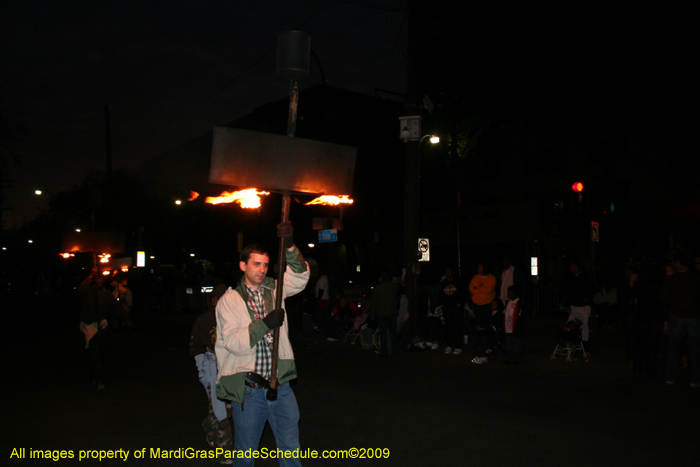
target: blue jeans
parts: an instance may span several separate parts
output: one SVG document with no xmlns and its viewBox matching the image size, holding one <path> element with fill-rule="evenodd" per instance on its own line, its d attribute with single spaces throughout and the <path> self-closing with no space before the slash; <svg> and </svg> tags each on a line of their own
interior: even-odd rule
<svg viewBox="0 0 700 467">
<path fill-rule="evenodd" d="M 523 337 L 517 337 L 510 333 L 505 334 L 506 338 L 507 354 L 507 361 L 510 363 L 523 363 L 524 341 Z"/>
<path fill-rule="evenodd" d="M 700 384 L 700 319 L 684 319 L 670 316 L 668 326 L 668 348 L 666 364 L 666 381 L 674 382 L 678 376 L 679 368 L 679 351 L 684 331 L 687 337 L 689 352 L 690 384 Z"/>
<path fill-rule="evenodd" d="M 494 336 L 495 332 L 492 327 L 488 326 L 483 327 L 473 326 L 469 335 L 469 341 L 472 346 L 472 352 L 474 356 L 482 358 L 487 357 L 487 350 L 492 347 L 494 340 Z"/>
<path fill-rule="evenodd" d="M 225 402 L 217 398 L 216 393 L 217 364 L 215 354 L 210 352 L 194 356 L 199 372 L 199 381 L 204 387 L 211 402 L 213 411 L 218 421 L 222 421 L 226 419 L 227 415 Z"/>
<path fill-rule="evenodd" d="M 265 423 L 269 422 L 276 441 L 277 449 L 284 451 L 292 451 L 300 448 L 299 435 L 299 420 L 300 416 L 295 396 L 288 382 L 279 386 L 277 400 L 269 402 L 266 398 L 266 389 L 254 389 L 246 385 L 244 395 L 245 399 L 243 404 L 232 402 L 232 413 L 234 424 L 234 451 L 258 450 Z M 301 466 L 300 460 L 296 458 L 286 459 L 282 456 L 278 456 L 279 466 Z M 243 459 L 236 457 L 234 461 L 234 466 L 254 466 L 255 458 Z"/>
<path fill-rule="evenodd" d="M 398 315 L 396 313 L 388 316 L 379 316 L 378 319 L 379 324 L 381 355 L 386 356 L 390 353 L 394 355 L 398 353 L 397 326 L 396 320 Z"/>
</svg>

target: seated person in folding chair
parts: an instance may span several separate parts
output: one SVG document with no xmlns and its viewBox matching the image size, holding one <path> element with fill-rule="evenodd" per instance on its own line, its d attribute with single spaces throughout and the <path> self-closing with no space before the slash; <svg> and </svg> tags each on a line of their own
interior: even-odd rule
<svg viewBox="0 0 700 467">
<path fill-rule="evenodd" d="M 366 326 L 366 322 L 369 315 L 367 302 L 357 305 L 349 301 L 346 307 L 351 311 L 340 312 L 340 314 L 345 314 L 345 326 L 346 332 L 344 341 L 353 344 L 357 338 L 357 337 L 361 335 L 363 330 Z"/>
<path fill-rule="evenodd" d="M 476 315 L 477 324 L 472 327 L 470 334 L 469 341 L 472 345 L 473 352 L 475 356 L 472 360 L 473 363 L 480 364 L 488 363 L 487 352 L 496 341 L 498 330 L 503 326 L 504 318 L 503 312 L 504 308 L 503 302 L 497 298 L 491 302 L 491 310 L 479 311 Z"/>
<path fill-rule="evenodd" d="M 353 320 L 357 315 L 357 305 L 348 301 L 344 296 L 343 291 L 337 291 L 335 295 L 335 303 L 329 318 L 328 325 L 329 341 L 333 341 L 338 340 L 341 335 L 346 333 L 352 328 Z"/>
<path fill-rule="evenodd" d="M 363 320 L 361 327 L 362 349 L 372 349 L 374 342 L 374 337 L 378 330 L 379 326 L 377 321 L 371 317 L 368 312 L 368 316 Z"/>
</svg>

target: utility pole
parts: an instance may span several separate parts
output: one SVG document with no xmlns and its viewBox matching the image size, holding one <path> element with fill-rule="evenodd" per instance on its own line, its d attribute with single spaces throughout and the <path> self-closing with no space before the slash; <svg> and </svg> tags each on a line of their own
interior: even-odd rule
<svg viewBox="0 0 700 467">
<path fill-rule="evenodd" d="M 110 116 L 109 107 L 105 104 L 105 139 L 106 161 L 106 192 L 104 197 L 107 216 L 108 229 L 113 230 L 116 224 L 113 213 L 114 203 L 112 165 L 112 150 L 111 137 Z"/>
<path fill-rule="evenodd" d="M 3 212 L 6 208 L 4 207 L 5 197 L 5 188 L 11 188 L 12 186 L 11 181 L 4 179 L 3 171 L 0 165 L 0 238 L 4 232 L 4 221 Z"/>
<path fill-rule="evenodd" d="M 404 341 L 413 339 L 417 332 L 416 328 L 419 296 L 418 291 L 418 244 L 420 215 L 420 138 L 416 141 L 410 141 L 406 143 L 406 159 L 404 189 L 404 228 L 403 263 L 406 269 L 405 280 L 405 290 L 408 298 L 409 312 L 409 317 Z M 422 16 L 418 10 L 421 2 L 417 0 L 408 0 L 409 25 L 408 30 L 408 45 L 407 89 L 406 108 L 407 115 L 420 115 L 421 57 L 420 23 Z"/>
</svg>

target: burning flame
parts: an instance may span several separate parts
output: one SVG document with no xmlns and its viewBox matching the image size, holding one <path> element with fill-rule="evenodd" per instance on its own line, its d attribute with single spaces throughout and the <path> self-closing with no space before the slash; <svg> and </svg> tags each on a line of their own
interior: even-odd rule
<svg viewBox="0 0 700 467">
<path fill-rule="evenodd" d="M 188 201 L 193 201 L 197 199 L 200 196 L 198 192 L 192 191 L 190 191 L 190 196 L 188 199 Z"/>
<path fill-rule="evenodd" d="M 211 204 L 218 204 L 235 202 L 239 203 L 242 208 L 259 208 L 261 205 L 261 201 L 259 195 L 269 195 L 269 192 L 259 191 L 255 188 L 251 188 L 235 192 L 223 192 L 219 197 L 207 197 L 204 202 Z"/>
<path fill-rule="evenodd" d="M 308 205 L 331 205 L 336 206 L 340 204 L 351 204 L 355 201 L 348 197 L 348 195 L 335 196 L 331 195 L 325 195 L 317 198 L 305 204 Z"/>
<path fill-rule="evenodd" d="M 76 256 L 72 253 L 59 253 L 59 255 L 65 259 Z"/>
</svg>

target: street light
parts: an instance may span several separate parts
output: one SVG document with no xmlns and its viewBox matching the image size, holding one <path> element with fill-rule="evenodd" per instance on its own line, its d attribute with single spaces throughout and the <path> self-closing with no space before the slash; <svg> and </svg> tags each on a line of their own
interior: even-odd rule
<svg viewBox="0 0 700 467">
<path fill-rule="evenodd" d="M 34 189 L 34 194 L 38 196 L 42 196 L 44 193 L 48 194 L 51 200 L 53 200 L 54 196 L 53 195 L 50 191 L 46 190 L 36 189 L 35 191 Z"/>
<path fill-rule="evenodd" d="M 400 124 L 400 140 L 407 144 L 405 173 L 404 174 L 404 225 L 403 254 L 406 267 L 405 271 L 404 282 L 409 301 L 409 316 L 416 316 L 418 291 L 417 276 L 419 269 L 416 256 L 417 250 L 416 246 L 419 235 L 420 199 L 420 153 L 423 140 L 429 137 L 432 144 L 438 143 L 440 138 L 435 135 L 421 135 L 421 119 L 420 115 L 399 116 Z M 409 319 L 408 331 L 410 335 L 415 333 L 415 319 Z"/>
<path fill-rule="evenodd" d="M 419 145 L 422 144 L 422 143 L 425 138 L 429 138 L 430 143 L 432 144 L 436 144 L 440 142 L 440 137 L 435 135 L 426 135 L 422 136 L 419 142 Z"/>
</svg>

